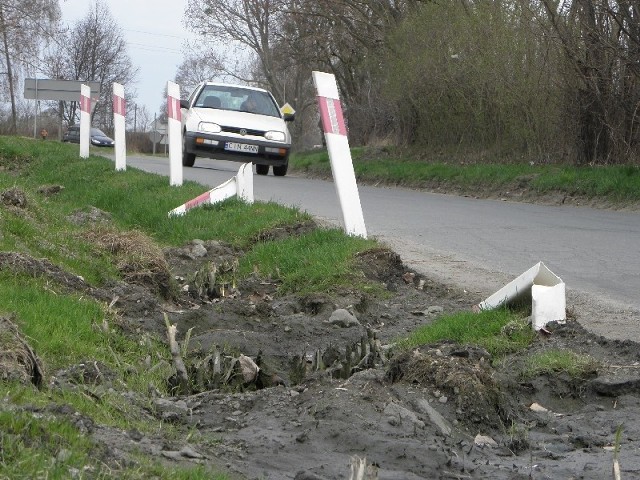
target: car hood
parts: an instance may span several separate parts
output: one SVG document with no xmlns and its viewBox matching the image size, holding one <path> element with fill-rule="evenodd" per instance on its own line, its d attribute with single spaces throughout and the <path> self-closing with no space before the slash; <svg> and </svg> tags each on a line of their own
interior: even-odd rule
<svg viewBox="0 0 640 480">
<path fill-rule="evenodd" d="M 199 121 L 210 122 L 223 126 L 233 127 L 265 131 L 274 130 L 288 132 L 286 124 L 282 118 L 243 112 L 205 108 L 192 108 L 193 115 L 199 119 Z"/>
</svg>

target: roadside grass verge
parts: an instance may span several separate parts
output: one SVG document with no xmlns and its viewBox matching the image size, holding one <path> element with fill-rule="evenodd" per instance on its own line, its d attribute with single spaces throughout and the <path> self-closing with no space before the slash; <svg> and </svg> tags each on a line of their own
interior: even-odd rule
<svg viewBox="0 0 640 480">
<path fill-rule="evenodd" d="M 472 194 L 481 194 L 484 190 L 493 191 L 497 189 L 526 189 L 538 195 L 559 192 L 568 195 L 602 200 L 617 204 L 636 204 L 640 202 L 640 166 L 582 166 L 517 163 L 486 163 L 444 162 L 437 160 L 419 160 L 395 149 L 385 149 L 385 153 L 377 155 L 361 148 L 351 150 L 356 176 L 361 182 L 403 186 L 414 188 L 428 188 L 443 186 Z M 290 167 L 293 172 L 297 170 L 316 176 L 326 176 L 332 174 L 329 159 L 325 149 L 294 153 L 290 159 Z"/>
<path fill-rule="evenodd" d="M 247 275 L 256 270 L 260 275 L 281 280 L 281 292 L 292 292 L 307 293 L 321 291 L 333 291 L 345 288 L 379 292 L 376 286 L 353 274 L 356 254 L 376 246 L 376 242 L 358 237 L 350 237 L 347 242 L 343 232 L 335 229 L 319 229 L 301 237 L 258 244 L 241 260 L 241 273 Z"/>
<path fill-rule="evenodd" d="M 202 480 L 206 479 L 225 480 L 227 476 L 215 473 L 201 466 L 190 468 L 176 468 L 156 463 L 151 463 L 142 456 L 136 465 L 120 465 L 104 447 L 94 444 L 87 435 L 83 435 L 70 421 L 43 414 L 36 416 L 31 412 L 0 411 L 0 477 L 13 480 L 43 478 L 55 479 L 82 478 L 124 478 L 132 480 L 154 478 L 160 480 Z"/>
<path fill-rule="evenodd" d="M 528 357 L 521 372 L 521 376 L 526 379 L 535 377 L 540 375 L 564 373 L 573 378 L 581 379 L 587 377 L 597 371 L 600 364 L 596 359 L 585 354 L 581 354 L 568 350 L 551 349 L 541 352 L 535 353 Z"/>
<path fill-rule="evenodd" d="M 0 254 L 17 254 L 28 263 L 52 271 L 19 271 L 6 255 L 0 273 L 0 315 L 10 317 L 41 360 L 46 376 L 89 362 L 96 362 L 105 375 L 112 373 L 117 383 L 113 389 L 106 385 L 79 382 L 71 388 L 57 388 L 55 384 L 46 385 L 41 391 L 32 386 L 0 381 L 0 415 L 0 451 L 13 452 L 0 460 L 0 478 L 36 478 L 49 471 L 49 478 L 70 478 L 70 472 L 87 467 L 98 478 L 225 478 L 202 469 L 165 469 L 144 461 L 103 475 L 91 445 L 80 441 L 83 434 L 53 414 L 49 418 L 31 410 L 45 411 L 51 404 L 66 405 L 100 424 L 126 430 L 133 428 L 152 434 L 178 436 L 185 435 L 178 427 L 148 420 L 139 409 L 150 410 L 149 387 L 166 393 L 166 381 L 172 370 L 168 348 L 149 336 L 129 336 L 119 327 L 117 314 L 102 302 L 91 299 L 80 291 L 71 292 L 48 277 L 53 270 L 81 276 L 88 286 L 97 287 L 125 277 L 119 264 L 144 262 L 144 252 L 137 252 L 138 246 L 156 255 L 163 247 L 180 246 L 196 238 L 224 241 L 244 252 L 240 270 L 247 276 L 256 272 L 277 279 L 288 292 L 329 291 L 338 288 L 368 287 L 364 279 L 353 277 L 351 270 L 356 253 L 376 244 L 335 230 L 297 229 L 312 222 L 308 214 L 272 203 L 247 204 L 234 200 L 191 210 L 186 216 L 169 218 L 167 212 L 204 192 L 207 188 L 189 181 L 180 187 L 170 187 L 167 178 L 131 169 L 116 173 L 113 162 L 101 157 L 77 158 L 77 146 L 15 137 L 0 137 Z M 91 206 L 109 214 L 110 222 L 104 225 L 71 221 L 80 212 L 90 213 Z M 283 240 L 266 240 L 274 228 L 293 232 Z M 143 405 L 133 404 L 123 392 L 136 392 Z M 44 194 L 43 186 L 63 186 L 56 194 Z M 20 451 L 4 450 L 6 442 L 23 446 Z M 36 436 L 51 430 L 53 438 Z M 8 417 L 6 408 L 15 409 Z"/>
<path fill-rule="evenodd" d="M 478 313 L 470 312 L 461 312 L 449 315 L 443 315 L 430 324 L 420 327 L 398 342 L 398 348 L 405 350 L 446 340 L 462 344 L 471 344 L 483 347 L 493 356 L 498 358 L 511 353 L 526 349 L 535 339 L 535 334 L 530 326 L 521 313 L 504 308 L 494 310 L 482 311 Z"/>
</svg>

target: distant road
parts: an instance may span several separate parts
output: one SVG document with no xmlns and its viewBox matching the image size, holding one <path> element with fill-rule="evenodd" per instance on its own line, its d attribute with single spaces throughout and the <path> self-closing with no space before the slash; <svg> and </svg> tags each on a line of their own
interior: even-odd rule
<svg viewBox="0 0 640 480">
<path fill-rule="evenodd" d="M 390 244 L 402 257 L 404 262 L 419 271 L 470 289 L 470 302 L 478 302 L 541 260 L 568 285 L 573 303 L 586 307 L 595 300 L 608 307 L 605 312 L 599 306 L 591 315 L 608 314 L 607 318 L 592 319 L 590 326 L 595 332 L 615 338 L 631 338 L 640 342 L 640 213 L 607 211 L 574 206 L 545 206 L 493 200 L 482 200 L 402 189 L 359 186 L 368 235 Z M 254 180 L 254 193 L 257 200 L 276 202 L 297 207 L 330 222 L 341 225 L 339 206 L 333 182 L 292 177 L 256 176 Z M 240 164 L 198 158 L 195 167 L 184 169 L 184 179 L 196 181 L 210 187 L 217 186 L 234 175 Z M 168 175 L 168 160 L 149 157 L 128 157 L 128 165 L 148 171 Z"/>
</svg>

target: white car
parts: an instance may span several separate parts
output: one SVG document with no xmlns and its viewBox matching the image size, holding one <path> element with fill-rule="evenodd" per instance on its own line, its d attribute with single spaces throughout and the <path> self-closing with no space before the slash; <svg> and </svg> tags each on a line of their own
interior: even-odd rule
<svg viewBox="0 0 640 480">
<path fill-rule="evenodd" d="M 256 165 L 256 174 L 267 175 L 271 165 L 275 176 L 286 176 L 291 145 L 291 136 L 286 122 L 293 121 L 294 115 L 282 113 L 273 95 L 266 90 L 253 87 L 210 82 L 203 82 L 196 87 L 187 100 L 181 100 L 183 132 L 183 166 L 192 167 L 197 156 L 215 159 L 250 162 Z"/>
</svg>

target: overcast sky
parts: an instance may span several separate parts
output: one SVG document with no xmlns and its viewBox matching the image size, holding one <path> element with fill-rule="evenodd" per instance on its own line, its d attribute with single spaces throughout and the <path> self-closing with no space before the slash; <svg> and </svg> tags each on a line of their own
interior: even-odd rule
<svg viewBox="0 0 640 480">
<path fill-rule="evenodd" d="M 163 94 L 167 81 L 174 79 L 177 69 L 183 58 L 182 49 L 185 40 L 192 37 L 184 28 L 182 23 L 186 0 L 102 0 L 108 7 L 115 21 L 119 25 L 128 44 L 128 52 L 133 64 L 138 67 L 139 71 L 136 85 L 125 85 L 125 89 L 135 88 L 137 95 L 137 103 L 146 106 L 151 118 L 158 112 L 163 100 Z M 70 26 L 87 14 L 94 2 L 87 0 L 62 0 L 60 4 L 64 22 Z M 128 109 L 133 108 L 129 104 Z"/>
</svg>

